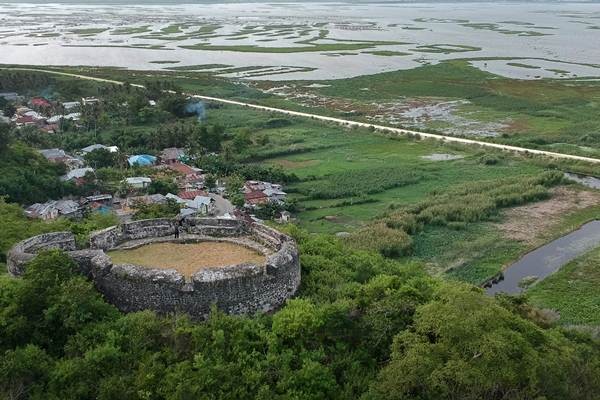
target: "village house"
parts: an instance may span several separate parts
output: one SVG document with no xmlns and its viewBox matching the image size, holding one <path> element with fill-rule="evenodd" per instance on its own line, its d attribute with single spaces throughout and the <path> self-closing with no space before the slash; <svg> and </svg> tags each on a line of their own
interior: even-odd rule
<svg viewBox="0 0 600 400">
<path fill-rule="evenodd" d="M 146 188 L 150 185 L 152 181 L 151 178 L 147 177 L 127 177 L 123 182 L 135 189 L 142 189 Z"/>
<path fill-rule="evenodd" d="M 52 220 L 62 216 L 70 218 L 78 218 L 82 216 L 82 209 L 78 203 L 72 200 L 54 200 L 44 203 L 37 203 L 32 205 L 25 209 L 25 214 L 31 218 L 36 218 L 44 220 Z"/>
<path fill-rule="evenodd" d="M 70 120 L 75 122 L 79 121 L 81 117 L 81 113 L 69 113 L 71 114 L 62 115 L 62 114 L 58 115 L 54 115 L 45 121 L 49 124 L 57 124 L 61 122 L 61 120 Z"/>
<path fill-rule="evenodd" d="M 244 206 L 248 208 L 253 208 L 269 203 L 269 200 L 266 194 L 261 191 L 252 191 L 244 193 L 245 202 Z"/>
<path fill-rule="evenodd" d="M 83 106 L 91 105 L 99 103 L 100 100 L 98 98 L 94 97 L 85 97 L 81 99 L 81 104 L 83 104 Z"/>
<path fill-rule="evenodd" d="M 36 125 L 40 122 L 37 120 L 30 116 L 18 116 L 14 118 L 13 118 L 12 122 L 14 122 L 17 127 L 27 126 Z"/>
<path fill-rule="evenodd" d="M 41 130 L 47 133 L 57 133 L 59 130 L 59 126 L 56 124 L 47 124 L 39 128 Z"/>
<path fill-rule="evenodd" d="M 31 108 L 23 106 L 16 108 L 15 115 L 20 116 L 24 115 L 25 113 L 33 111 Z"/>
<path fill-rule="evenodd" d="M 0 95 L 0 97 L 6 100 L 7 101 L 17 101 L 19 100 L 19 96 L 18 93 L 14 92 L 1 92 Z"/>
<path fill-rule="evenodd" d="M 183 217 L 193 215 L 214 215 L 216 210 L 215 207 L 215 200 L 204 192 L 204 195 L 198 194 L 203 192 L 198 191 L 192 199 L 191 192 L 186 192 L 180 193 L 183 197 L 169 193 L 166 197 L 183 206 L 179 216 Z"/>
<path fill-rule="evenodd" d="M 111 212 L 113 207 L 113 196 L 110 194 L 99 194 L 85 197 L 82 202 L 88 210 L 105 214 Z"/>
<path fill-rule="evenodd" d="M 46 99 L 42 97 L 34 97 L 29 101 L 28 105 L 32 108 L 37 110 L 46 111 L 52 108 L 52 104 Z"/>
<path fill-rule="evenodd" d="M 281 185 L 268 182 L 250 180 L 245 183 L 243 190 L 247 206 L 250 207 L 255 207 L 262 204 L 271 203 L 283 204 L 285 202 L 287 194 L 283 191 Z"/>
<path fill-rule="evenodd" d="M 118 152 L 119 148 L 116 146 L 107 146 L 100 144 L 94 144 L 89 146 L 88 146 L 81 149 L 81 153 L 86 154 L 90 153 L 96 150 L 100 150 L 101 149 L 106 150 L 112 153 L 114 153 Z"/>
<path fill-rule="evenodd" d="M 126 198 L 126 203 L 127 207 L 131 208 L 135 208 L 137 205 L 142 204 L 150 205 L 157 204 L 166 204 L 168 199 L 165 195 L 159 194 L 152 194 L 154 195 L 131 196 Z"/>
<path fill-rule="evenodd" d="M 160 159 L 161 163 L 166 164 L 171 164 L 179 162 L 185 155 L 184 149 L 172 147 L 174 148 L 167 148 L 163 149 L 160 155 Z"/>
<path fill-rule="evenodd" d="M 80 102 L 73 101 L 71 102 L 63 102 L 62 104 L 62 108 L 66 111 L 73 111 L 79 109 L 80 105 Z"/>
<path fill-rule="evenodd" d="M 179 192 L 177 196 L 182 199 L 187 200 L 192 200 L 198 196 L 208 196 L 208 193 L 202 190 L 194 190 L 192 191 L 183 191 Z"/>
<path fill-rule="evenodd" d="M 193 191 L 204 187 L 205 175 L 203 174 L 201 169 L 192 167 L 186 164 L 179 162 L 174 162 L 166 165 L 166 167 L 180 174 L 182 176 L 177 178 L 176 179 L 179 188 L 183 190 L 189 191 Z"/>
<path fill-rule="evenodd" d="M 41 127 L 46 124 L 46 118 L 35 111 L 25 107 L 23 107 L 18 109 L 18 110 L 12 118 L 12 120 L 18 128 L 19 127 L 33 125 Z"/>
<path fill-rule="evenodd" d="M 51 162 L 64 164 L 70 169 L 75 169 L 83 167 L 84 163 L 81 159 L 74 157 L 66 153 L 63 149 L 54 148 L 52 149 L 45 149 L 39 150 L 39 153 L 49 161 Z"/>
<path fill-rule="evenodd" d="M 72 181 L 78 186 L 82 186 L 85 182 L 85 176 L 89 173 L 95 173 L 94 169 L 90 167 L 85 167 L 83 168 L 78 168 L 71 170 L 65 175 L 61 179 L 68 182 Z"/>
<path fill-rule="evenodd" d="M 106 193 L 104 194 L 99 194 L 85 197 L 85 201 L 88 202 L 98 202 L 103 204 L 110 205 L 113 201 L 113 196 L 110 194 Z"/>
<path fill-rule="evenodd" d="M 157 160 L 157 157 L 151 155 L 143 154 L 141 155 L 133 155 L 128 158 L 128 164 L 131 166 L 150 166 L 155 164 Z"/>
</svg>

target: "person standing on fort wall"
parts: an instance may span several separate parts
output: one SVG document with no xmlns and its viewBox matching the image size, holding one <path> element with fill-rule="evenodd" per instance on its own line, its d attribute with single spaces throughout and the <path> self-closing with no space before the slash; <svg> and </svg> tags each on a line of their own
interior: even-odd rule
<svg viewBox="0 0 600 400">
<path fill-rule="evenodd" d="M 175 231 L 174 235 L 175 239 L 178 239 L 180 236 L 180 228 L 182 224 L 181 218 L 180 220 L 178 220 L 176 225 L 175 227 Z"/>
</svg>

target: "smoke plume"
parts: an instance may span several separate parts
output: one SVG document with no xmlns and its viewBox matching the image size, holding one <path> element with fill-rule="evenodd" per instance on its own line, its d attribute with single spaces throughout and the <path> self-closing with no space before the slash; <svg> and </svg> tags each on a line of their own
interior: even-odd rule
<svg viewBox="0 0 600 400">
<path fill-rule="evenodd" d="M 200 101 L 192 101 L 186 105 L 185 108 L 185 112 L 188 114 L 194 114 L 198 117 L 198 121 L 203 121 L 202 120 L 205 116 L 205 109 L 204 104 Z"/>
</svg>

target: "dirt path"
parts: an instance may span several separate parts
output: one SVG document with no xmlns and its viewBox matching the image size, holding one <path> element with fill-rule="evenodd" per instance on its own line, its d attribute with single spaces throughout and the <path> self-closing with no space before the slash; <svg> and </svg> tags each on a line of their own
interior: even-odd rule
<svg viewBox="0 0 600 400">
<path fill-rule="evenodd" d="M 445 142 L 451 142 L 488 148 L 498 149 L 504 151 L 525 154 L 533 154 L 552 158 L 573 160 L 594 163 L 600 163 L 600 159 L 561 153 L 500 144 L 439 134 L 435 134 L 380 125 L 354 121 L 350 120 L 282 109 L 264 106 L 221 98 L 185 93 L 188 96 L 199 99 L 251 108 L 264 111 L 280 113 L 285 115 L 303 117 L 322 121 L 335 123 L 343 126 L 352 127 L 358 127 L 399 134 L 400 135 L 418 135 L 424 138 L 428 138 L 438 140 Z M 17 70 L 37 72 L 41 72 L 95 81 L 122 85 L 124 82 L 76 74 L 35 68 L 0 67 L 0 69 L 9 70 Z M 134 84 L 130 85 L 134 87 L 144 88 L 144 85 Z"/>
</svg>

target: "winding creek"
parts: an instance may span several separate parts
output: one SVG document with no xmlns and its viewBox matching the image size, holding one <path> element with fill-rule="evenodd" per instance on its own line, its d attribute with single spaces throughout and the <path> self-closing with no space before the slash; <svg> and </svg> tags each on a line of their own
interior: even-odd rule
<svg viewBox="0 0 600 400">
<path fill-rule="evenodd" d="M 493 280 L 491 286 L 486 286 L 486 294 L 493 295 L 497 293 L 519 294 L 528 288 L 531 284 L 539 282 L 571 261 L 600 245 L 600 220 L 595 220 L 585 224 L 578 229 L 535 250 L 527 254 L 503 271 L 503 280 Z M 600 189 L 600 178 L 567 172 L 563 176 L 568 180 L 575 182 L 592 189 Z"/>
<path fill-rule="evenodd" d="M 578 229 L 535 250 L 527 254 L 504 271 L 504 279 L 492 285 L 485 290 L 487 294 L 492 295 L 499 293 L 518 294 L 525 290 L 519 283 L 530 276 L 532 281 L 539 282 L 574 259 L 600 245 L 600 220 L 595 220 L 585 224 Z"/>
</svg>

